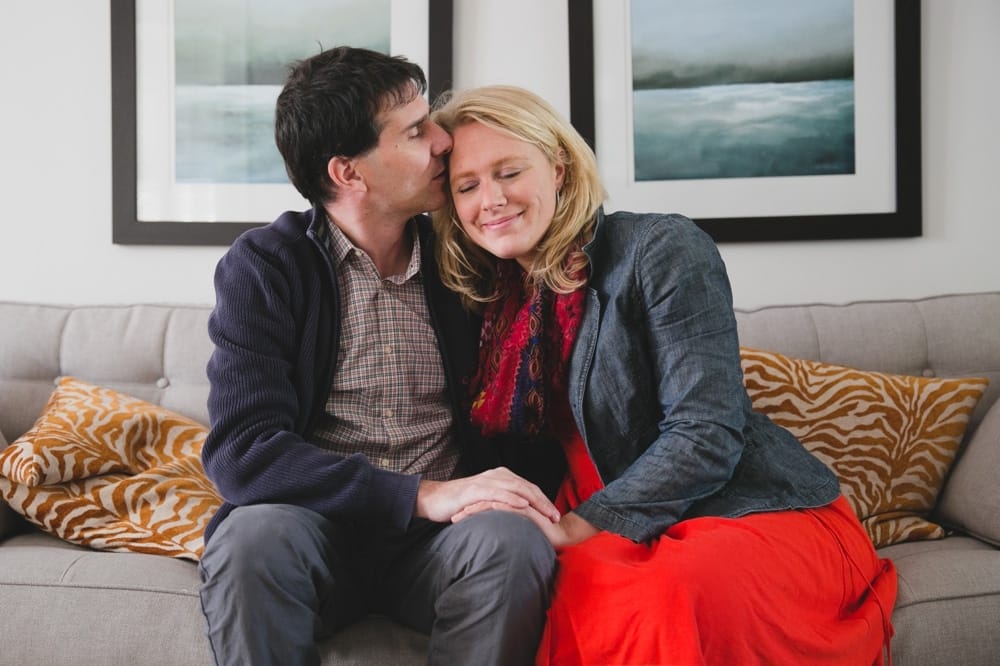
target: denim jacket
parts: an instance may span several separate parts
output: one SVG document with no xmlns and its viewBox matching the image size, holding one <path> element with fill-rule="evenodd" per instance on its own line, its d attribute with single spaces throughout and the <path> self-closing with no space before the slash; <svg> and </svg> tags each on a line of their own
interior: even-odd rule
<svg viewBox="0 0 1000 666">
<path fill-rule="evenodd" d="M 592 261 L 585 311 L 570 363 L 569 392 L 573 415 L 606 486 L 577 508 L 577 513 L 595 525 L 637 541 L 648 541 L 682 519 L 703 516 L 735 517 L 754 512 L 822 506 L 836 499 L 840 491 L 836 477 L 786 430 L 752 410 L 742 379 L 737 331 L 728 276 L 714 242 L 689 219 L 674 215 L 599 212 L 595 234 L 584 250 Z"/>
</svg>

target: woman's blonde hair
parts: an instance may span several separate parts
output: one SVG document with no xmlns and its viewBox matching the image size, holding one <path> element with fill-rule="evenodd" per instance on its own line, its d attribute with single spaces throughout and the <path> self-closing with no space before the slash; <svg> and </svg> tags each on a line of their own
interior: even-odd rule
<svg viewBox="0 0 1000 666">
<path fill-rule="evenodd" d="M 450 133 L 466 123 L 477 122 L 506 133 L 537 147 L 553 165 L 562 164 L 565 170 L 562 186 L 558 194 L 552 223 L 539 242 L 536 256 L 528 273 L 530 279 L 558 293 L 569 293 L 587 282 L 581 271 L 589 261 L 580 248 L 592 236 L 595 215 L 605 197 L 593 152 L 575 129 L 545 100 L 529 91 L 518 87 L 497 85 L 475 88 L 452 93 L 437 104 L 432 119 Z M 462 229 L 449 188 L 446 206 L 433 214 L 442 280 L 446 286 L 460 294 L 467 306 L 472 307 L 497 298 L 495 279 L 496 259 L 471 241 Z"/>
</svg>

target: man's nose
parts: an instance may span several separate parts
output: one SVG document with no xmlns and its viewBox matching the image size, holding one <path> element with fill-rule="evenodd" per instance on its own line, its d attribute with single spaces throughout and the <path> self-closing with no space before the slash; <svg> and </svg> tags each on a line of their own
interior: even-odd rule
<svg viewBox="0 0 1000 666">
<path fill-rule="evenodd" d="M 435 155 L 438 156 L 446 154 L 451 151 L 453 143 L 451 135 L 441 127 L 435 123 L 432 123 L 437 135 L 434 140 L 433 146 Z"/>
</svg>

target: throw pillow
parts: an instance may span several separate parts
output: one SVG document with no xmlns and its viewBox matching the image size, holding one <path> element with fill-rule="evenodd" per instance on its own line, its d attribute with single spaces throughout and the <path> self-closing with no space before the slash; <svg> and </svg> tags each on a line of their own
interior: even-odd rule
<svg viewBox="0 0 1000 666">
<path fill-rule="evenodd" d="M 206 478 L 199 456 L 208 430 L 203 425 L 148 402 L 72 378 L 62 378 L 34 426 L 0 454 L 0 492 L 12 508 L 43 529 L 73 543 L 105 550 L 144 552 L 197 560 L 201 555 L 205 525 L 222 503 L 212 483 Z"/>
<path fill-rule="evenodd" d="M 990 408 L 962 452 L 949 477 L 938 507 L 938 513 L 944 522 L 1000 547 L 1000 485 L 996 476 L 1000 468 L 1000 399 Z"/>
<path fill-rule="evenodd" d="M 814 454 L 836 473 L 844 494 L 877 548 L 904 541 L 943 538 L 944 528 L 928 520 L 945 477 L 954 460 L 970 416 L 989 381 L 980 378 L 938 379 L 870 372 L 813 361 L 790 358 L 778 353 L 741 348 L 744 381 L 755 410 L 763 413 L 793 433 Z"/>
</svg>

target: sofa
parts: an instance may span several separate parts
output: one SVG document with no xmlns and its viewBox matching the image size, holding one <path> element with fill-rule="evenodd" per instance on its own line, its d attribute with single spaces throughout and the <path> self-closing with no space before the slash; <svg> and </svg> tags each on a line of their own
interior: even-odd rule
<svg viewBox="0 0 1000 666">
<path fill-rule="evenodd" d="M 898 567 L 899 593 L 893 612 L 893 662 L 898 666 L 946 664 L 996 664 L 1000 648 L 1000 432 L 1000 292 L 934 296 L 925 299 L 777 306 L 737 311 L 741 345 L 863 370 L 926 377 L 982 376 L 991 382 L 968 419 L 964 442 L 937 497 L 931 518 L 947 528 L 945 538 L 900 542 L 879 550 Z M 196 565 L 188 560 L 140 553 L 100 551 L 73 545 L 29 525 L 0 501 L 0 621 L 1 662 L 15 664 L 206 664 L 211 662 L 198 597 L 199 580 Z M 204 369 L 212 348 L 205 331 L 210 307 L 166 305 L 74 306 L 1 302 L 0 319 L 0 448 L 30 429 L 46 403 L 57 378 L 68 375 L 120 391 L 205 423 L 208 387 Z M 323 664 L 415 664 L 424 662 L 427 638 L 375 615 L 339 633 L 322 645 Z"/>
</svg>

